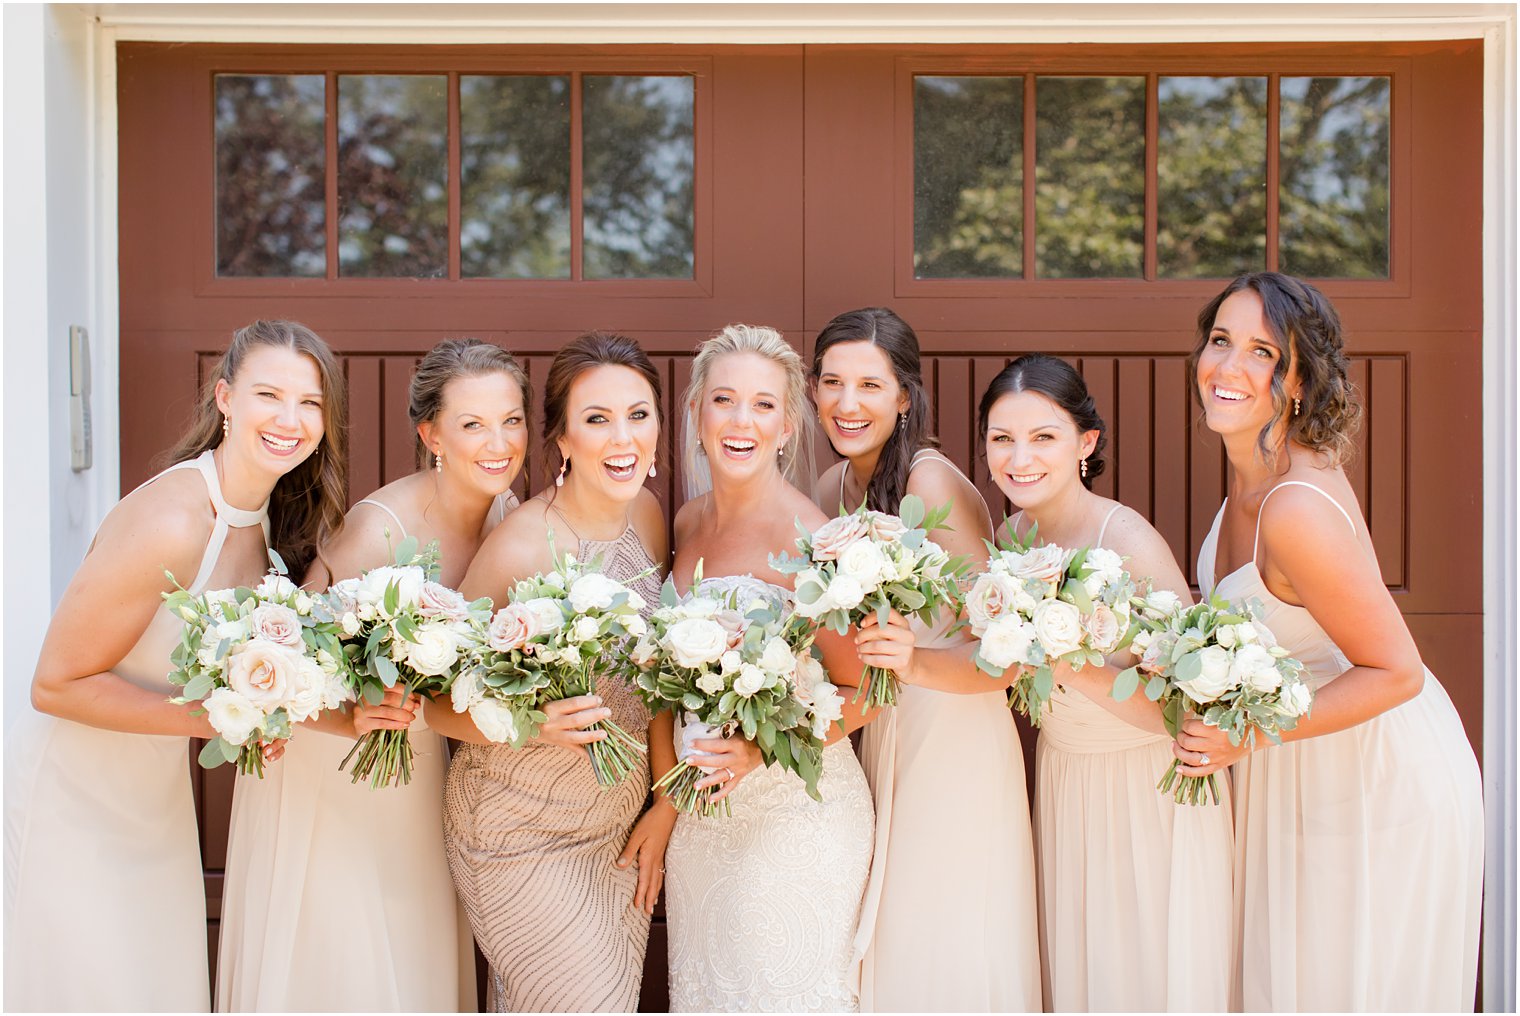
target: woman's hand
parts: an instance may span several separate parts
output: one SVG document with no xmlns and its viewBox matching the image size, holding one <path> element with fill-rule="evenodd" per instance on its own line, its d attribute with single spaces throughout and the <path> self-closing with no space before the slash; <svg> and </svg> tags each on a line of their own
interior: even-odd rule
<svg viewBox="0 0 1520 1016">
<path fill-rule="evenodd" d="M 891 610 L 887 626 L 878 624 L 877 616 L 874 612 L 860 623 L 855 640 L 856 652 L 862 664 L 894 671 L 901 680 L 911 684 L 916 638 L 906 620 L 897 611 Z"/>
<path fill-rule="evenodd" d="M 414 694 L 407 696 L 403 685 L 398 684 L 387 690 L 379 705 L 369 706 L 361 700 L 353 704 L 351 717 L 355 737 L 360 738 L 375 730 L 407 730 L 412 723 L 421 704 L 421 695 Z"/>
<path fill-rule="evenodd" d="M 282 738 L 267 742 L 259 741 L 260 749 L 265 763 L 271 763 L 282 757 L 286 749 L 288 739 Z"/>
<path fill-rule="evenodd" d="M 635 864 L 638 876 L 633 905 L 651 916 L 663 884 L 665 851 L 676 821 L 676 811 L 664 798 L 657 797 L 655 805 L 641 816 L 631 831 L 626 845 L 616 863 L 619 868 L 627 868 L 630 863 Z"/>
<path fill-rule="evenodd" d="M 1244 738 L 1239 746 L 1231 744 L 1228 734 L 1220 728 L 1208 724 L 1194 716 L 1185 720 L 1173 745 L 1173 753 L 1180 763 L 1176 773 L 1185 776 L 1207 776 L 1228 767 L 1252 750 L 1252 742 L 1249 736 Z"/>
<path fill-rule="evenodd" d="M 694 784 L 697 790 L 715 786 L 719 788 L 708 800 L 714 803 L 725 799 L 746 775 L 761 766 L 763 759 L 760 748 L 753 742 L 738 735 L 727 738 L 703 738 L 692 741 L 692 746 L 703 754 L 691 757 L 694 763 L 716 770 Z"/>
<path fill-rule="evenodd" d="M 590 726 L 611 716 L 611 710 L 602 706 L 602 697 L 592 694 L 548 703 L 542 708 L 547 718 L 541 726 L 536 741 L 573 748 L 604 739 L 608 735 L 602 730 L 585 730 Z"/>
</svg>

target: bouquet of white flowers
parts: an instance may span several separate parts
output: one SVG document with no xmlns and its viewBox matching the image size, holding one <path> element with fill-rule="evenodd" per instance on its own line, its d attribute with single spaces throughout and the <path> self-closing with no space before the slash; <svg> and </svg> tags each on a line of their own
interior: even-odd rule
<svg viewBox="0 0 1520 1016">
<path fill-rule="evenodd" d="M 205 768 L 234 761 L 240 773 L 263 777 L 263 761 L 259 741 L 290 738 L 292 723 L 303 721 L 348 700 L 342 677 L 340 630 L 321 598 L 299 589 L 285 574 L 284 562 L 270 549 L 274 567 L 257 587 L 215 590 L 194 596 L 181 587 L 163 595 L 168 608 L 185 621 L 180 640 L 171 657 L 170 682 L 183 690 L 172 701 L 180 705 L 200 701 L 217 736 L 208 742 L 198 757 Z"/>
<path fill-rule="evenodd" d="M 435 542 L 419 555 L 416 537 L 408 537 L 397 547 L 394 564 L 368 569 L 363 575 L 335 583 L 324 596 L 343 633 L 345 675 L 351 694 L 371 705 L 380 704 L 387 690 L 401 683 L 407 696 L 415 693 L 430 696 L 448 692 L 472 642 L 472 632 L 490 610 L 488 598 L 468 604 L 459 593 L 438 583 L 437 546 Z M 413 756 L 408 730 L 374 730 L 359 738 L 339 768 L 352 764 L 352 782 L 369 779 L 373 788 L 410 782 Z"/>
<path fill-rule="evenodd" d="M 1009 704 L 1038 727 L 1054 686 L 1052 664 L 1062 661 L 1078 671 L 1086 664 L 1101 666 L 1105 657 L 1125 647 L 1136 630 L 1130 608 L 1135 589 L 1118 553 L 1099 547 L 1069 551 L 1053 544 L 1034 547 L 1034 530 L 1023 539 L 1001 550 L 988 543 L 991 556 L 988 571 L 978 576 L 965 600 L 967 622 L 980 642 L 972 660 L 993 677 L 1001 677 L 1010 665 L 1025 668 L 1009 690 Z"/>
<path fill-rule="evenodd" d="M 684 718 L 676 745 L 678 764 L 656 782 L 678 811 L 706 816 L 731 813 L 727 799 L 715 806 L 709 799 L 717 788 L 694 789 L 711 770 L 703 767 L 692 742 L 703 737 L 726 737 L 738 731 L 757 744 L 767 765 L 774 763 L 799 775 L 813 799 L 821 800 L 817 787 L 829 725 L 841 718 L 843 701 L 813 653 L 814 625 L 761 596 L 741 605 L 738 590 L 718 596 L 696 595 L 682 601 L 668 578 L 662 590 L 661 604 L 650 617 L 649 632 L 634 645 L 629 661 L 630 682 L 652 709 L 680 709 Z M 692 587 L 700 585 L 702 569 L 699 562 Z"/>
<path fill-rule="evenodd" d="M 594 663 L 608 656 L 630 637 L 642 636 L 647 628 L 639 611 L 647 604 L 634 589 L 601 573 L 597 561 L 583 564 L 570 554 L 556 557 L 555 569 L 517 582 L 507 604 L 477 628 L 471 666 L 464 668 L 451 691 L 454 711 L 468 712 L 484 736 L 493 741 L 519 747 L 536 735 L 546 717 L 541 708 L 547 702 L 589 694 L 595 690 Z M 587 729 L 606 731 L 608 737 L 585 745 L 598 782 L 603 787 L 615 786 L 641 763 L 646 745 L 608 718 Z"/>
<path fill-rule="evenodd" d="M 922 500 L 913 494 L 902 499 L 899 516 L 864 508 L 831 520 L 810 534 L 798 524 L 801 535 L 795 543 L 802 556 L 773 555 L 769 562 L 777 571 L 794 576 L 795 612 L 841 634 L 873 613 L 884 626 L 892 609 L 932 626 L 939 609 L 959 610 L 959 577 L 966 569 L 964 558 L 952 558 L 926 535 L 949 517 L 949 504 L 926 514 Z M 897 675 L 889 669 L 866 666 L 856 700 L 865 695 L 867 708 L 896 704 Z"/>
<path fill-rule="evenodd" d="M 1257 619 L 1258 607 L 1250 603 L 1232 604 L 1216 596 L 1201 604 L 1185 605 L 1171 592 L 1157 591 L 1136 602 L 1142 630 L 1133 637 L 1132 649 L 1141 655 L 1139 663 L 1118 675 L 1111 695 L 1120 702 L 1131 696 L 1144 678 L 1146 697 L 1161 704 L 1166 728 L 1175 738 L 1188 711 L 1201 716 L 1204 722 L 1226 731 L 1233 745 L 1253 741 L 1258 730 L 1274 743 L 1281 743 L 1281 732 L 1293 729 L 1312 704 L 1312 690 L 1305 679 L 1302 665 L 1277 644 L 1272 632 Z M 1175 758 L 1157 785 L 1162 792 L 1172 792 L 1176 803 L 1201 804 L 1206 791 L 1216 805 L 1220 801 L 1214 773 L 1206 777 L 1178 777 Z"/>
</svg>

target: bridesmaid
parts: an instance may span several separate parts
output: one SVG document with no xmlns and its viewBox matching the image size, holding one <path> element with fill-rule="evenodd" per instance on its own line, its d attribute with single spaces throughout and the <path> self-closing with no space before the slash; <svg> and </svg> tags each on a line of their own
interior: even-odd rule
<svg viewBox="0 0 1520 1016">
<path fill-rule="evenodd" d="M 1057 669 L 1058 684 L 1042 722 L 1036 752 L 1035 820 L 1042 972 L 1047 1011 L 1223 1011 L 1228 1005 L 1232 958 L 1232 840 L 1229 801 L 1217 807 L 1180 806 L 1156 790 L 1156 780 L 1171 762 L 1171 744 L 1157 706 L 1138 694 L 1119 704 L 1110 695 L 1113 679 L 1134 660 L 1127 652 L 1106 668 Z M 1010 536 L 1026 538 L 1033 529 L 1041 541 L 1069 548 L 1104 547 L 1124 557 L 1131 574 L 1190 603 L 1191 592 L 1164 539 L 1137 512 L 1090 490 L 1104 463 L 1105 426 L 1081 377 L 1066 361 L 1033 353 L 1017 359 L 992 380 L 979 405 L 979 429 L 991 477 L 1020 512 L 1007 524 Z M 896 654 L 881 644 L 879 660 L 911 684 L 951 691 L 986 688 L 990 679 L 971 663 L 970 645 L 915 651 L 899 624 L 875 638 L 897 642 Z"/>
<path fill-rule="evenodd" d="M 217 1007 L 220 1011 L 475 1011 L 474 951 L 467 922 L 455 899 L 442 838 L 442 799 L 448 752 L 443 737 L 415 718 L 417 703 L 402 701 L 399 687 L 381 705 L 327 713 L 292 739 L 282 763 L 262 779 L 240 778 L 234 793 L 218 964 Z M 418 470 L 359 501 L 308 571 L 308 586 L 317 590 L 394 560 L 394 548 L 408 536 L 440 544 L 441 584 L 455 589 L 484 537 L 501 519 L 504 496 L 521 468 L 526 446 L 527 378 L 514 358 L 499 347 L 472 338 L 440 342 L 419 363 L 409 387 L 409 417 L 416 434 Z M 356 739 L 372 730 L 409 728 L 416 762 L 410 784 L 374 789 L 338 769 Z"/>
<path fill-rule="evenodd" d="M 852 944 L 871 857 L 873 834 L 872 800 L 862 770 L 845 736 L 863 717 L 849 703 L 863 668 L 849 641 L 826 631 L 818 637 L 826 669 L 846 700 L 843 724 L 833 726 L 819 784 L 821 803 L 810 799 L 800 778 L 777 766 L 757 771 L 732 793 L 733 815 L 716 818 L 680 816 L 668 849 L 668 898 L 671 1011 L 856 1011 Z M 827 518 L 792 481 L 810 476 L 813 439 L 802 360 L 777 331 L 768 328 L 732 324 L 702 344 L 695 359 L 686 401 L 685 455 L 689 499 L 676 516 L 675 580 L 689 590 L 700 561 L 703 593 L 714 595 L 737 590 L 741 603 L 759 597 L 780 605 L 790 601 L 790 581 L 770 567 L 769 554 L 792 551 L 798 523 L 814 530 Z"/>
<path fill-rule="evenodd" d="M 1248 1010 L 1469 1011 L 1474 1001 L 1480 918 L 1483 841 L 1482 787 L 1477 763 L 1449 695 L 1427 668 L 1384 582 L 1352 488 L 1342 468 L 1361 414 L 1346 376 L 1342 331 L 1336 311 L 1315 287 L 1275 272 L 1240 276 L 1203 309 L 1188 367 L 1209 428 L 1222 436 L 1231 467 L 1229 495 L 1199 553 L 1199 585 L 1231 600 L 1258 599 L 1278 641 L 1305 665 L 1316 690 L 1310 715 L 1276 747 L 1260 735 L 1252 746 L 1233 747 L 1220 731 L 1190 719 L 1174 748 L 1185 775 L 1205 775 L 1235 765 L 1237 914 L 1240 937 L 1238 1004 Z M 1191 929 L 1172 941 L 1198 941 Z"/>
<path fill-rule="evenodd" d="M 447 702 L 427 703 L 426 716 L 433 729 L 464 742 L 449 768 L 444 799 L 444 837 L 454 882 L 492 972 L 491 1011 L 631 1011 L 637 1004 L 653 906 L 660 890 L 664 852 L 676 816 L 668 805 L 658 805 L 640 818 L 650 787 L 649 769 L 641 768 L 613 789 L 598 786 L 583 745 L 606 735 L 583 729 L 608 716 L 630 732 L 648 731 L 651 764 L 662 772 L 675 764 L 670 721 L 654 722 L 630 688 L 605 675 L 594 694 L 549 704 L 540 736 L 519 750 L 486 741 L 466 714 L 454 714 Z M 550 367 L 545 386 L 545 445 L 554 482 L 515 511 L 484 541 L 460 587 L 465 596 L 505 603 L 515 581 L 552 568 L 551 548 L 586 561 L 599 558 L 607 575 L 632 584 L 651 606 L 657 603 L 668 550 L 663 513 L 643 481 L 655 471 L 661 408 L 660 380 L 655 368 L 633 339 L 591 332 L 560 348 Z M 740 773 L 749 765 L 742 754 L 723 754 L 719 763 Z"/>
<path fill-rule="evenodd" d="M 37 711 L 17 720 L 7 740 L 5 815 L 5 1007 L 9 1010 L 206 1011 L 209 1007 L 204 883 L 187 757 L 189 738 L 215 736 L 199 706 L 170 705 L 169 656 L 179 639 L 180 621 L 162 608 L 161 594 L 174 588 L 166 569 L 193 592 L 257 583 L 270 564 L 265 547 L 274 547 L 297 574 L 340 520 L 345 499 L 345 393 L 340 366 L 326 342 L 293 321 L 257 321 L 236 333 L 199 399 L 190 430 L 166 457 L 172 465 L 113 506 L 57 607 L 33 678 L 32 699 Z"/>
<path fill-rule="evenodd" d="M 1004 694 L 992 682 L 981 694 L 950 694 L 925 688 L 902 687 L 898 703 L 865 729 L 860 757 L 873 791 L 877 813 L 874 857 L 855 947 L 860 966 L 860 1003 L 862 1010 L 1033 1010 L 1040 1004 L 1032 846 L 1022 752 Z M 815 498 L 828 515 L 861 505 L 895 513 L 905 493 L 916 494 L 928 507 L 951 504 L 949 520 L 931 536 L 951 553 L 980 558 L 993 528 L 982 496 L 928 435 L 930 411 L 922 380 L 917 337 L 908 324 L 887 308 L 868 308 L 836 316 L 817 337 L 812 368 L 815 402 L 824 433 L 843 461 L 822 474 Z M 945 618 L 934 632 L 913 621 L 919 645 L 956 645 L 970 636 L 944 634 L 953 619 Z"/>
</svg>

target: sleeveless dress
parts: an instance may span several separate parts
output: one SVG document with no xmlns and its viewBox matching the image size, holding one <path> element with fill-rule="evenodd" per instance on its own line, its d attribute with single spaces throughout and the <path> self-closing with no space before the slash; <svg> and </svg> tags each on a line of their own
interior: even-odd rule
<svg viewBox="0 0 1520 1016">
<path fill-rule="evenodd" d="M 467 920 L 455 897 L 443 844 L 442 801 L 448 754 L 446 739 L 426 726 L 420 711 L 410 730 L 415 765 L 410 784 L 374 789 L 338 768 L 355 742 L 348 737 L 308 728 L 298 729 L 281 760 L 267 768 L 263 780 L 241 775 L 235 783 L 223 898 L 216 995 L 218 1011 L 476 1011 L 473 944 Z M 363 499 L 391 516 L 402 540 L 408 533 L 398 517 L 384 503 Z"/>
<path fill-rule="evenodd" d="M 647 765 L 611 789 L 599 787 L 585 751 L 531 741 L 517 751 L 504 744 L 461 744 L 448 770 L 444 803 L 444 837 L 454 883 L 491 971 L 490 1011 L 633 1011 L 637 1006 L 651 919 L 632 903 L 638 880 L 634 865 L 620 870 L 615 863 L 648 799 L 650 777 Z M 631 526 L 615 541 L 580 540 L 579 560 L 600 558 L 603 573 L 625 583 L 654 564 Z M 603 675 L 596 688 L 616 723 L 643 741 L 651 718 L 647 708 L 619 678 Z M 631 584 L 651 607 L 659 602 L 660 580 L 654 573 Z"/>
<path fill-rule="evenodd" d="M 1023 755 L 1005 693 L 990 681 L 986 694 L 954 694 L 902 684 L 896 706 L 887 708 L 863 730 L 860 758 L 876 802 L 876 843 L 856 944 L 861 1011 L 1039 1011 L 1041 998 L 1034 859 Z M 960 644 L 966 636 L 945 636 L 954 619 L 944 618 L 932 632 L 915 619 L 909 620 L 920 647 L 936 648 Z"/>
<path fill-rule="evenodd" d="M 1234 944 L 1232 889 L 1233 838 L 1227 779 L 1221 781 L 1222 804 L 1196 807 L 1176 804 L 1155 785 L 1172 761 L 1171 737 L 1133 727 L 1081 692 L 1057 686 L 1037 741 L 1034 823 L 1040 894 L 1040 945 L 1047 1011 L 1224 1011 L 1229 1006 Z M 1104 521 L 1094 546 L 1101 546 L 1117 504 Z"/>
<path fill-rule="evenodd" d="M 1236 889 L 1240 955 L 1235 1004 L 1249 1011 L 1471 1011 L 1474 1001 L 1481 908 L 1483 837 L 1482 788 L 1477 762 L 1447 692 L 1427 669 L 1422 691 L 1410 701 L 1346 730 L 1255 751 L 1235 763 Z M 1264 606 L 1263 621 L 1287 650 L 1304 664 L 1314 687 L 1324 687 L 1352 665 L 1306 609 L 1275 598 L 1252 560 L 1216 582 L 1214 571 L 1222 507 L 1198 555 L 1199 584 L 1231 600 L 1258 599 Z M 1308 486 L 1335 503 L 1356 537 L 1356 526 L 1339 502 L 1313 484 L 1289 480 L 1281 485 Z"/>
<path fill-rule="evenodd" d="M 5 1008 L 10 1011 L 208 1011 L 205 889 L 186 737 L 111 731 L 28 710 L 7 736 L 5 776 Z M 232 507 L 223 499 L 210 450 L 196 459 L 178 463 L 151 480 L 178 469 L 193 469 L 203 475 L 216 522 L 189 591 L 195 593 L 257 580 L 219 565 L 229 527 L 261 526 L 268 541 L 267 504 L 256 512 Z M 133 684 L 169 698 L 179 691 L 166 681 L 183 622 L 167 610 L 157 610 L 133 648 L 111 671 Z"/>
<path fill-rule="evenodd" d="M 873 815 L 869 789 L 847 738 L 825 748 L 818 788 L 823 801 L 810 799 L 800 778 L 776 765 L 751 771 L 730 795 L 732 815 L 708 818 L 680 815 L 667 850 L 665 888 L 670 949 L 670 1007 L 672 1012 L 791 1012 L 858 1011 L 852 975 L 852 946 L 872 851 Z M 790 599 L 787 590 L 747 575 L 704 578 L 701 589 L 742 589 L 775 600 Z"/>
</svg>

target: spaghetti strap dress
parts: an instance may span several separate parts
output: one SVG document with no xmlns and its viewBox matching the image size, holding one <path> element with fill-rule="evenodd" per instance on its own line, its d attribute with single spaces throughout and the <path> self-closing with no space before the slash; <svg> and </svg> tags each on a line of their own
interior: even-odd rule
<svg viewBox="0 0 1520 1016">
<path fill-rule="evenodd" d="M 615 863 L 649 796 L 650 774 L 646 763 L 613 788 L 599 787 L 585 751 L 531 741 L 518 750 L 504 744 L 461 744 L 449 768 L 444 797 L 444 830 L 449 866 L 475 936 L 491 967 L 490 1012 L 627 1012 L 637 1006 L 651 919 L 632 903 L 637 883 L 636 867 L 618 868 Z M 650 571 L 655 566 L 632 526 L 613 541 L 579 540 L 579 560 L 600 560 L 603 573 L 633 586 L 651 608 L 659 602 L 660 578 Z M 619 677 L 600 675 L 595 688 L 617 724 L 642 740 L 650 723 L 650 712 Z"/>
<path fill-rule="evenodd" d="M 1235 1005 L 1249 1011 L 1471 1011 L 1474 1001 L 1480 924 L 1484 833 L 1481 777 L 1476 759 L 1447 691 L 1427 668 L 1422 689 L 1413 699 L 1346 730 L 1253 751 L 1235 764 L 1236 897 L 1239 955 Z M 1302 662 L 1313 686 L 1323 688 L 1353 666 L 1307 609 L 1277 599 L 1256 567 L 1259 521 L 1251 560 L 1223 578 L 1214 574 L 1222 508 L 1198 554 L 1199 585 L 1232 601 L 1256 599 L 1263 605 L 1262 620 L 1291 655 Z M 1288 485 L 1307 486 L 1335 504 L 1351 528 L 1351 552 L 1358 552 L 1356 525 L 1343 507 L 1321 488 L 1301 481 L 1287 481 L 1266 494 Z"/>
<path fill-rule="evenodd" d="M 903 684 L 897 701 L 863 729 L 860 760 L 873 792 L 876 814 L 874 855 L 854 947 L 861 1011 L 1039 1011 L 1041 1003 L 1034 858 L 1023 754 L 1004 690 L 993 686 L 984 694 L 954 694 Z M 944 634 L 954 619 L 946 618 L 933 631 L 911 619 L 918 645 L 930 648 L 958 644 L 965 636 Z"/>
<path fill-rule="evenodd" d="M 1170 737 L 1133 727 L 1080 692 L 1058 686 L 1044 715 L 1037 742 L 1034 817 L 1044 998 L 1047 1011 L 1222 1011 L 1228 1008 L 1234 947 L 1232 891 L 1233 833 L 1227 780 L 1221 782 L 1223 801 L 1217 806 L 1181 806 L 1155 787 L 1172 760 Z M 1093 545 L 1101 547 L 1117 505 L 1109 512 Z"/>
<path fill-rule="evenodd" d="M 444 851 L 442 816 L 443 786 L 448 763 L 447 740 L 427 726 L 420 712 L 408 731 L 415 756 L 411 783 L 374 789 L 338 768 L 355 743 L 351 738 L 309 728 L 297 729 L 280 761 L 267 767 L 263 779 L 239 775 L 235 785 L 223 900 L 216 991 L 218 1011 L 476 1011 L 473 943 L 466 918 L 456 899 Z M 399 517 L 381 501 L 362 500 L 391 517 L 396 543 L 409 535 Z M 503 509 L 498 503 L 492 514 L 499 521 Z"/>
<path fill-rule="evenodd" d="M 29 710 L 14 723 L 5 744 L 5 1009 L 12 1011 L 208 1011 L 205 887 L 190 773 L 189 738 L 109 731 Z M 229 529 L 261 526 L 268 541 L 267 505 L 253 511 L 233 507 L 223 499 L 211 451 L 163 471 L 194 469 L 203 476 L 216 519 L 196 575 L 186 588 L 193 593 L 257 581 L 255 576 L 230 573 L 220 560 Z M 166 680 L 183 622 L 167 610 L 157 610 L 138 641 L 112 672 L 136 686 L 171 697 L 179 692 Z"/>
</svg>

